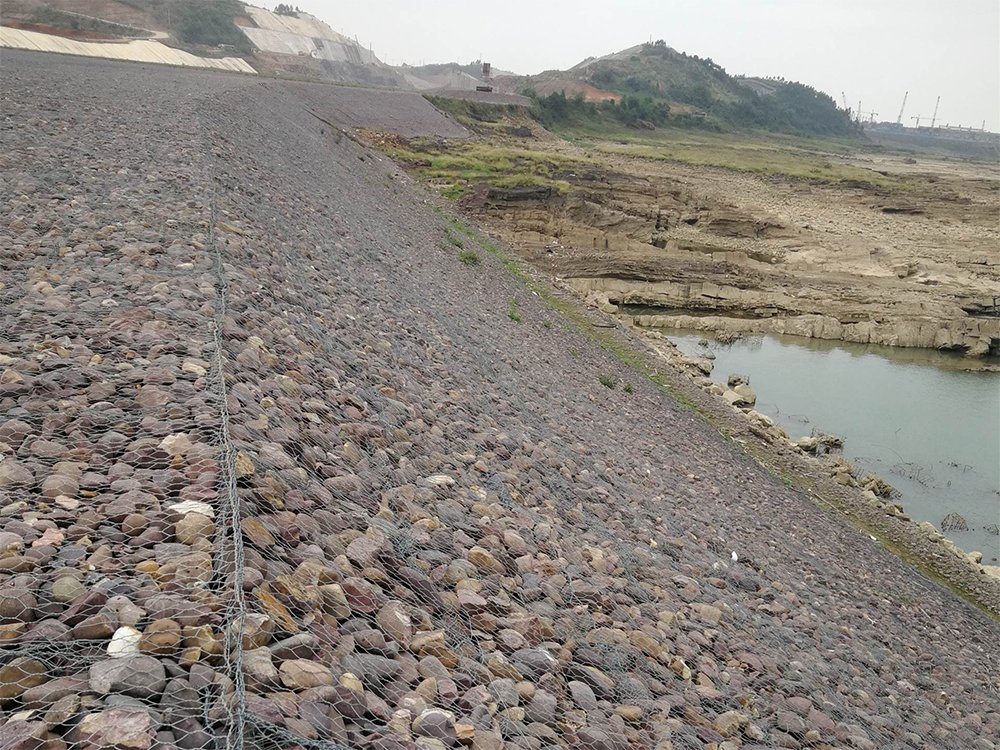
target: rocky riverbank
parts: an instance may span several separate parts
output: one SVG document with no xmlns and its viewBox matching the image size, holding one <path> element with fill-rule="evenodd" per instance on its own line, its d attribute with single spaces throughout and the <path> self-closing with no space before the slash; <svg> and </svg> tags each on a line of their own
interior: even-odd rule
<svg viewBox="0 0 1000 750">
<path fill-rule="evenodd" d="M 956 557 L 961 565 L 970 565 L 969 578 L 974 579 L 978 575 L 1000 580 L 1000 567 L 984 561 L 983 553 L 977 549 L 962 550 L 942 533 L 968 527 L 966 520 L 956 513 L 946 515 L 938 526 L 910 518 L 900 500 L 900 493 L 883 478 L 872 472 L 861 472 L 843 456 L 844 438 L 815 431 L 808 435 L 791 436 L 771 418 L 756 410 L 757 394 L 743 375 L 729 374 L 725 386 L 709 377 L 715 369 L 714 355 L 706 346 L 700 355 L 683 352 L 658 330 L 645 330 L 643 335 L 649 347 L 673 367 L 688 376 L 693 384 L 745 417 L 753 433 L 771 445 L 814 459 L 816 472 L 828 474 L 837 484 L 857 490 L 862 499 L 878 511 L 912 524 L 910 535 L 939 546 Z"/>
<path fill-rule="evenodd" d="M 1000 730 L 998 624 L 775 476 L 632 367 L 612 357 L 509 274 L 476 233 L 457 234 L 398 169 L 339 131 L 375 119 L 433 131 L 434 111 L 386 94 L 32 55 L 4 54 L 0 137 L 0 746 L 13 750 L 255 748 L 501 749 L 975 748 L 993 750 Z M 460 262 L 458 244 L 479 262 Z"/>
</svg>

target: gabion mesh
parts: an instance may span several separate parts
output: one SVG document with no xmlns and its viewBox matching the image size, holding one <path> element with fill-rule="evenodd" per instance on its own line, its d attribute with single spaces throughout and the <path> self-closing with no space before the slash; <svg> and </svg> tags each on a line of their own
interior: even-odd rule
<svg viewBox="0 0 1000 750">
<path fill-rule="evenodd" d="M 577 333 L 551 325 L 554 315 L 492 262 L 468 270 L 441 247 L 445 227 L 394 169 L 305 112 L 337 89 L 5 54 L 3 82 L 3 199 L 0 333 L 0 746 L 6 750 L 120 748 L 587 748 L 993 748 L 998 726 L 996 626 L 772 479 Z M 595 373 L 607 369 L 635 383 L 635 401 L 609 404 Z M 506 318 L 512 295 L 524 312 L 520 325 Z M 369 94 L 372 107 L 396 107 L 391 95 Z"/>
</svg>

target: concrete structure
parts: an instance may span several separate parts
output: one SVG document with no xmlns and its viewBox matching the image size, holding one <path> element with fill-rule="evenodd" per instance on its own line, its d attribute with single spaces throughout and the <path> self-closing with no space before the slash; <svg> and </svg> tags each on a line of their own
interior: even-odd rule
<svg viewBox="0 0 1000 750">
<path fill-rule="evenodd" d="M 129 61 L 223 70 L 253 74 L 257 73 L 245 60 L 236 57 L 210 58 L 201 57 L 149 40 L 133 40 L 125 42 L 82 42 L 48 34 L 0 26 L 0 47 L 4 47 Z"/>
<path fill-rule="evenodd" d="M 382 65 L 372 52 L 363 48 L 356 42 L 334 31 L 328 24 L 307 13 L 300 13 L 294 16 L 278 15 L 264 9 L 247 5 L 244 9 L 255 25 L 239 27 L 255 47 L 263 51 L 280 54 L 306 56 L 331 62 L 344 62 L 362 65 Z"/>
<path fill-rule="evenodd" d="M 480 80 L 457 68 L 449 68 L 438 73 L 430 74 L 422 72 L 419 76 L 409 71 L 404 67 L 401 72 L 405 80 L 417 90 L 429 91 L 439 89 L 446 89 L 458 91 L 474 91 Z"/>
</svg>

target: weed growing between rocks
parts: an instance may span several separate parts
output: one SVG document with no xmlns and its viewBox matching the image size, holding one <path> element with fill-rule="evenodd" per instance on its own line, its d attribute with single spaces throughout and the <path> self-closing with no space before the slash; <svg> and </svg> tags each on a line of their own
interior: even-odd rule
<svg viewBox="0 0 1000 750">
<path fill-rule="evenodd" d="M 479 264 L 480 260 L 480 256 L 476 251 L 469 249 L 464 249 L 459 254 L 459 261 L 468 266 L 474 266 Z"/>
</svg>

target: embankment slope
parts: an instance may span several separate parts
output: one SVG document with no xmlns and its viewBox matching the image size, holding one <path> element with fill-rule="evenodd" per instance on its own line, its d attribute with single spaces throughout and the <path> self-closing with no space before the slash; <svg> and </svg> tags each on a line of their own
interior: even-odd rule
<svg viewBox="0 0 1000 750">
<path fill-rule="evenodd" d="M 414 130 L 449 126 L 415 99 L 367 92 L 33 55 L 4 54 L 0 266 L 0 711 L 0 744 L 9 747 L 257 747 L 694 748 L 713 747 L 994 748 L 1000 728 L 996 688 L 1000 641 L 996 624 L 771 476 L 695 417 L 571 328 L 479 247 L 479 266 L 459 264 L 454 239 L 475 248 L 472 237 L 456 235 L 397 170 L 307 110 L 349 113 L 339 96 L 369 97 L 363 106 Z"/>
</svg>

